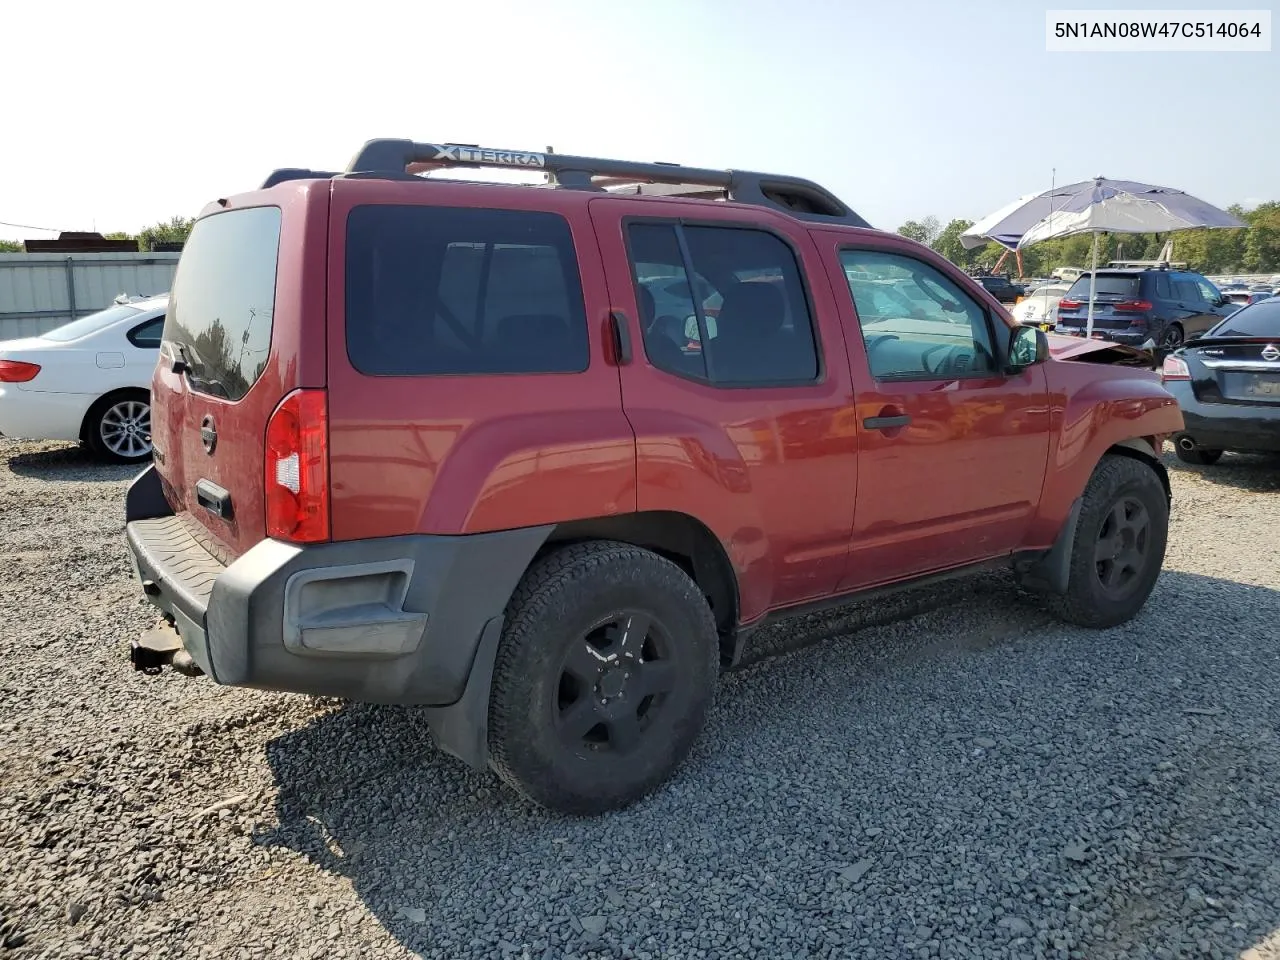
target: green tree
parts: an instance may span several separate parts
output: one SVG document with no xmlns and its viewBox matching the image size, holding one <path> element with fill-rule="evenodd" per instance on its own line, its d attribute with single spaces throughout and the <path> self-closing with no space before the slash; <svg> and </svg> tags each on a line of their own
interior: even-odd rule
<svg viewBox="0 0 1280 960">
<path fill-rule="evenodd" d="M 1247 231 L 1232 231 L 1245 233 L 1242 254 L 1243 265 L 1248 270 L 1256 272 L 1271 272 L 1280 269 L 1280 203 L 1268 201 L 1243 216 L 1249 224 Z"/>
<path fill-rule="evenodd" d="M 104 235 L 106 239 L 117 240 L 129 240 L 138 243 L 138 238 L 133 235 L 126 232 L 116 231 Z"/>
<path fill-rule="evenodd" d="M 0 240 L 0 253 L 16 253 L 25 251 L 22 243 L 16 241 Z"/>
<path fill-rule="evenodd" d="M 901 235 L 908 238 L 927 245 L 932 245 L 940 231 L 940 224 L 937 218 L 933 216 L 928 216 L 920 221 L 910 220 L 899 227 L 897 232 Z"/>
<path fill-rule="evenodd" d="M 961 219 L 953 219 L 937 234 L 931 245 L 933 249 L 952 262 L 963 267 L 971 266 L 977 250 L 965 250 L 960 240 L 961 234 L 972 226 L 972 221 Z"/>
<path fill-rule="evenodd" d="M 187 239 L 194 223 L 194 219 L 176 216 L 167 221 L 158 223 L 141 231 L 139 235 L 139 248 L 144 251 L 149 251 L 154 249 L 155 244 L 167 242 L 182 242 Z"/>
</svg>

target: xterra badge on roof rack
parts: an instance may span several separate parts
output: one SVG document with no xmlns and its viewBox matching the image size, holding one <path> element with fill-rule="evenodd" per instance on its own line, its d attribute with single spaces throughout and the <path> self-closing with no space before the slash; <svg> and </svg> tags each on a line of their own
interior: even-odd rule
<svg viewBox="0 0 1280 960">
<path fill-rule="evenodd" d="M 490 165 L 534 167 L 543 168 L 546 164 L 545 154 L 519 151 L 500 150 L 469 145 L 451 144 L 424 144 L 436 151 L 433 160 L 460 163 L 474 163 Z"/>
</svg>

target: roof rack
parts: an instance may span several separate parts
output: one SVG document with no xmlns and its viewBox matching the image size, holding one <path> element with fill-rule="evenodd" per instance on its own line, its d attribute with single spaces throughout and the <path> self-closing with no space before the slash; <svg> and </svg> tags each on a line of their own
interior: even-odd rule
<svg viewBox="0 0 1280 960">
<path fill-rule="evenodd" d="M 418 143 L 410 140 L 376 139 L 367 141 L 342 173 L 285 168 L 274 171 L 262 184 L 262 188 L 295 179 L 327 179 L 335 177 L 402 177 L 437 169 L 464 168 L 496 168 L 521 169 L 544 174 L 549 186 L 635 195 L 721 199 L 769 207 L 803 220 L 866 227 L 870 224 L 822 186 L 801 178 L 744 171 L 691 168 L 672 163 L 623 161 L 561 154 L 484 148 L 477 145 L 446 143 Z"/>
<path fill-rule="evenodd" d="M 1108 268 L 1127 269 L 1134 269 L 1153 268 L 1159 270 L 1184 270 L 1189 266 L 1186 262 L 1163 260 L 1112 260 L 1107 263 Z"/>
</svg>

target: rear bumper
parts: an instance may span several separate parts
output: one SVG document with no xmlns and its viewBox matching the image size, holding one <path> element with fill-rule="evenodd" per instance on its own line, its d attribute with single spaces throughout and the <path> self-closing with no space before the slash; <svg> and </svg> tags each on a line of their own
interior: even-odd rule
<svg viewBox="0 0 1280 960">
<path fill-rule="evenodd" d="M 1127 328 L 1102 328 L 1095 326 L 1093 332 L 1094 337 L 1114 342 L 1128 345 L 1139 346 L 1152 337 L 1146 330 L 1138 331 Z M 1073 322 L 1068 323 L 1056 323 L 1054 332 L 1060 335 L 1080 337 L 1085 337 L 1086 328 L 1082 325 L 1078 326 Z"/>
<path fill-rule="evenodd" d="M 368 702 L 441 706 L 457 702 L 465 690 L 486 625 L 500 619 L 509 598 L 527 566 L 550 533 L 550 527 L 461 536 L 421 535 L 299 546 L 266 539 L 226 566 L 201 543 L 200 528 L 193 518 L 170 514 L 159 492 L 159 480 L 152 466 L 135 480 L 126 502 L 127 538 L 136 573 L 149 600 L 173 622 L 192 661 L 220 684 L 338 697 Z"/>
<path fill-rule="evenodd" d="M 86 414 L 95 397 L 90 395 L 23 390 L 12 384 L 0 384 L 0 435 L 11 438 L 53 440 L 77 440 Z"/>
<path fill-rule="evenodd" d="M 1225 403 L 1203 403 L 1196 397 L 1189 383 L 1181 380 L 1164 384 L 1167 390 L 1175 396 L 1183 413 L 1184 429 L 1175 438 L 1189 437 L 1199 446 L 1209 449 L 1249 452 L 1280 452 L 1280 405 L 1271 406 Z"/>
</svg>

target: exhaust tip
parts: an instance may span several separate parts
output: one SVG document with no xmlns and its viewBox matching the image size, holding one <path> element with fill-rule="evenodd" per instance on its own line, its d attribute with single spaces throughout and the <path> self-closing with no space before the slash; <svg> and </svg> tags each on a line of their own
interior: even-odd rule
<svg viewBox="0 0 1280 960">
<path fill-rule="evenodd" d="M 1179 448 L 1185 451 L 1190 451 L 1195 449 L 1195 442 L 1190 437 L 1184 436 L 1178 439 L 1178 444 Z"/>
</svg>

